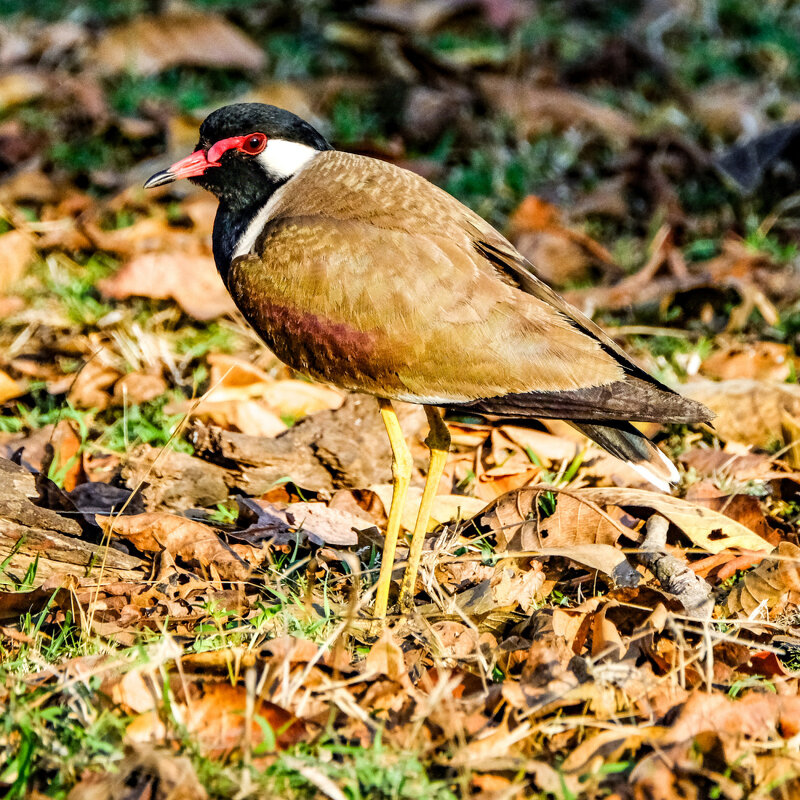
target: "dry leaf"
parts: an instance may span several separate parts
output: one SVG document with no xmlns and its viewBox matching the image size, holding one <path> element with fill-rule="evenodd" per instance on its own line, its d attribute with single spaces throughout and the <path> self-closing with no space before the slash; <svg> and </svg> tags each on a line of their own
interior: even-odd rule
<svg viewBox="0 0 800 800">
<path fill-rule="evenodd" d="M 125 264 L 115 275 L 98 283 L 98 288 L 104 296 L 116 299 L 124 299 L 134 296 L 146 297 L 154 299 L 174 299 L 186 313 L 201 321 L 210 320 L 233 311 L 235 306 L 216 269 L 213 258 L 208 255 L 191 255 L 178 252 L 150 252 L 136 256 Z"/>
<path fill-rule="evenodd" d="M 111 388 L 121 376 L 119 370 L 105 363 L 102 354 L 97 354 L 84 364 L 71 382 L 68 394 L 68 400 L 74 407 L 84 409 L 93 409 L 99 411 L 106 409 L 112 402 Z"/>
<path fill-rule="evenodd" d="M 684 394 L 708 406 L 716 415 L 712 425 L 721 439 L 769 449 L 777 443 L 785 443 L 785 414 L 800 420 L 800 385 L 741 379 L 718 382 L 696 381 L 683 386 Z"/>
<path fill-rule="evenodd" d="M 588 276 L 590 267 L 598 263 L 613 264 L 612 256 L 604 247 L 585 233 L 567 226 L 560 209 L 534 195 L 528 195 L 510 217 L 511 238 L 515 246 L 536 268 L 537 274 L 548 283 L 562 286 L 584 279 Z"/>
<path fill-rule="evenodd" d="M 157 398 L 164 394 L 168 388 L 167 383 L 161 375 L 140 371 L 127 374 L 116 382 L 113 393 L 115 401 L 120 404 L 136 405 L 148 402 Z"/>
<path fill-rule="evenodd" d="M 541 538 L 542 546 L 547 547 L 560 548 L 586 544 L 615 544 L 621 531 L 608 517 L 577 497 L 561 491 L 557 496 L 557 502 L 555 512 L 540 523 L 540 534 L 547 534 Z"/>
<path fill-rule="evenodd" d="M 429 532 L 435 530 L 437 526 L 461 520 L 470 519 L 485 507 L 485 501 L 478 498 L 449 494 L 447 495 L 437 495 L 434 501 L 428 528 Z M 419 509 L 423 489 L 416 487 L 409 487 L 402 515 L 401 525 L 403 529 L 409 531 L 413 530 Z M 392 484 L 377 484 L 369 487 L 380 499 L 387 514 L 391 506 Z"/>
<path fill-rule="evenodd" d="M 604 544 L 585 544 L 572 546 L 565 548 L 543 548 L 542 553 L 547 556 L 553 556 L 566 558 L 582 566 L 599 571 L 612 578 L 616 586 L 625 587 L 637 586 L 641 577 L 628 561 L 624 553 L 616 547 Z"/>
<path fill-rule="evenodd" d="M 27 391 L 19 383 L 12 378 L 4 371 L 0 370 L 0 404 L 4 403 L 11 399 L 22 396 Z"/>
<path fill-rule="evenodd" d="M 261 48 L 240 30 L 229 23 L 222 16 L 185 11 L 175 11 L 156 16 L 139 16 L 107 32 L 100 40 L 94 52 L 93 61 L 106 73 L 127 72 L 144 75 L 157 73 L 178 65 L 250 70 L 260 70 L 265 62 L 265 55 Z"/>
<path fill-rule="evenodd" d="M 744 379 L 773 381 L 784 383 L 797 373 L 798 362 L 789 345 L 775 342 L 760 341 L 752 343 L 737 343 L 719 350 L 704 360 L 700 367 L 700 373 L 712 379 L 723 380 Z"/>
<path fill-rule="evenodd" d="M 546 579 L 541 563 L 537 561 L 531 561 L 528 569 L 522 569 L 510 559 L 499 562 L 490 581 L 491 596 L 498 605 L 504 607 L 518 604 L 526 614 L 532 613 L 539 601 L 543 599 L 542 589 Z"/>
<path fill-rule="evenodd" d="M 735 585 L 727 600 L 727 607 L 731 613 L 748 616 L 754 613 L 760 607 L 768 611 L 774 608 L 789 592 L 800 593 L 800 547 L 790 542 L 784 541 L 755 569 L 745 574 L 741 582 Z"/>
<path fill-rule="evenodd" d="M 21 278 L 27 267 L 36 259 L 36 251 L 32 237 L 20 230 L 12 230 L 0 235 L 0 274 L 0 294 L 4 293 L 16 282 Z"/>
<path fill-rule="evenodd" d="M 378 640 L 372 645 L 365 661 L 365 669 L 368 674 L 382 674 L 394 681 L 405 684 L 409 682 L 408 673 L 406 668 L 402 650 L 392 633 L 389 629 L 385 629 Z"/>
<path fill-rule="evenodd" d="M 287 519 L 292 525 L 305 532 L 310 540 L 318 545 L 348 546 L 357 544 L 358 538 L 356 531 L 374 527 L 371 523 L 360 517 L 343 510 L 328 507 L 324 502 L 297 502 L 289 505 L 286 509 Z"/>
<path fill-rule="evenodd" d="M 56 425 L 50 438 L 54 455 L 50 470 L 55 472 L 65 490 L 70 491 L 75 488 L 83 473 L 81 456 L 82 442 L 74 428 L 74 424 L 66 420 L 61 420 Z"/>
<path fill-rule="evenodd" d="M 575 494 L 600 505 L 617 505 L 621 507 L 639 507 L 660 513 L 683 531 L 695 545 L 714 554 L 730 547 L 756 551 L 768 551 L 773 548 L 767 541 L 741 524 L 718 512 L 692 504 L 680 499 L 652 491 L 624 488 L 579 489 Z"/>
<path fill-rule="evenodd" d="M 250 568 L 210 527 L 198 522 L 164 512 L 150 512 L 144 514 L 122 517 L 96 517 L 97 524 L 109 535 L 113 535 L 127 540 L 141 552 L 158 552 L 165 550 L 174 557 L 207 568 L 213 565 L 224 580 L 244 580 L 250 575 Z"/>
<path fill-rule="evenodd" d="M 138 745 L 131 741 L 127 746 L 125 755 L 111 772 L 103 773 L 86 771 L 67 796 L 67 800 L 118 800 L 124 798 L 143 800 L 151 797 L 155 800 L 207 800 L 208 794 L 200 782 L 188 757 L 178 755 L 170 750 L 161 750 L 145 745 Z M 29 795 L 30 800 L 36 800 L 35 795 Z M 132 791 L 140 792 L 135 796 Z"/>
<path fill-rule="evenodd" d="M 507 115 L 515 122 L 520 136 L 529 137 L 545 133 L 559 132 L 575 127 L 593 130 L 620 145 L 624 145 L 637 134 L 636 126 L 627 116 L 617 110 L 589 99 L 583 95 L 563 89 L 531 86 L 529 81 L 494 75 L 482 75 L 479 82 L 488 103 L 494 110 Z"/>
</svg>

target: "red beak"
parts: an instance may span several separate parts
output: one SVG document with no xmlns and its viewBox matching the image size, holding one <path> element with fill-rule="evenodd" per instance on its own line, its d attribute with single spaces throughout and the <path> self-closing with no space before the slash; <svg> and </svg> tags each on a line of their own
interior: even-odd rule
<svg viewBox="0 0 800 800">
<path fill-rule="evenodd" d="M 218 161 L 209 161 L 204 150 L 200 149 L 175 163 L 167 169 L 153 175 L 144 183 L 144 188 L 147 189 L 167 184 L 176 180 L 203 175 L 209 167 L 221 166 Z"/>
</svg>

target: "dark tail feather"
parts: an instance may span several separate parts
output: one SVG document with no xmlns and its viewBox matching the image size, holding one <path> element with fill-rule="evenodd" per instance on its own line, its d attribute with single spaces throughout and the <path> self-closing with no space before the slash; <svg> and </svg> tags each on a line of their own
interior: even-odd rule
<svg viewBox="0 0 800 800">
<path fill-rule="evenodd" d="M 658 447 L 632 425 L 626 422 L 615 422 L 600 424 L 592 422 L 571 420 L 570 424 L 611 454 L 627 463 L 641 475 L 660 489 L 669 493 L 671 484 L 679 481 L 679 475 L 674 465 Z"/>
</svg>

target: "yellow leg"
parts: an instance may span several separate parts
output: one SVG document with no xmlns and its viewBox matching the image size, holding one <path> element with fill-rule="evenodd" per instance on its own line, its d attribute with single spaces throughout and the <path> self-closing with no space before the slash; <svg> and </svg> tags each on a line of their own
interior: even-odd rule
<svg viewBox="0 0 800 800">
<path fill-rule="evenodd" d="M 416 580 L 421 558 L 424 541 L 430 518 L 432 508 L 449 451 L 451 439 L 447 426 L 436 408 L 429 406 L 424 406 L 430 427 L 430 431 L 425 441 L 430 450 L 429 468 L 413 533 L 407 568 L 402 582 L 399 601 L 401 611 L 406 612 L 413 609 Z"/>
<path fill-rule="evenodd" d="M 404 504 L 411 477 L 413 464 L 410 452 L 404 438 L 398 419 L 390 401 L 379 399 L 381 415 L 389 438 L 392 451 L 393 492 L 389 514 L 381 565 L 375 597 L 374 616 L 376 620 L 375 632 L 380 633 L 386 613 L 396 548 Z"/>
</svg>

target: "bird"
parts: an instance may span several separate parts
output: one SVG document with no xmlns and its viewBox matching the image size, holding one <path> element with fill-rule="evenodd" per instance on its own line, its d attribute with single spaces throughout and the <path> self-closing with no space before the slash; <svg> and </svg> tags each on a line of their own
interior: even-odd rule
<svg viewBox="0 0 800 800">
<path fill-rule="evenodd" d="M 211 243 L 216 266 L 238 309 L 276 356 L 292 369 L 315 380 L 376 397 L 391 446 L 393 489 L 372 616 L 379 625 L 386 616 L 401 517 L 414 466 L 392 401 L 422 404 L 428 419 L 429 465 L 398 599 L 401 612 L 413 611 L 416 582 L 432 506 L 450 448 L 450 434 L 439 409 L 501 417 L 563 419 L 666 492 L 680 478 L 674 465 L 632 422 L 705 423 L 714 417 L 708 408 L 675 392 L 635 364 L 600 327 L 558 295 L 538 277 L 534 266 L 495 228 L 447 192 L 413 172 L 381 160 L 336 149 L 311 124 L 287 110 L 261 103 L 237 103 L 214 110 L 201 124 L 194 152 L 146 180 L 145 189 L 187 178 L 219 199 Z"/>
</svg>

